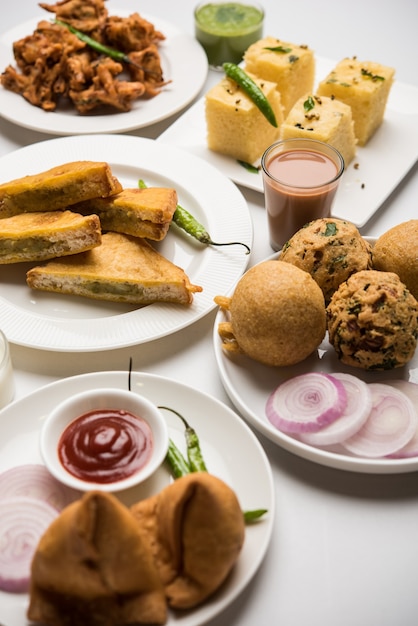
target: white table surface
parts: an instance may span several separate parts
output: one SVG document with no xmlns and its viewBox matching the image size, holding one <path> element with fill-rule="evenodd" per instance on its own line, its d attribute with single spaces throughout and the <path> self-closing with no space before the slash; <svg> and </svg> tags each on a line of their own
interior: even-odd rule
<svg viewBox="0 0 418 626">
<path fill-rule="evenodd" d="M 354 626 L 415 626 L 418 622 L 418 595 L 415 587 L 418 576 L 418 476 L 414 474 L 388 476 L 353 474 L 316 465 L 292 455 L 259 436 L 272 466 L 276 490 L 277 508 L 271 546 L 257 574 L 244 593 L 221 615 L 211 622 L 211 626 Z M 344 4 L 330 0 L 280 2 L 276 0 L 263 0 L 266 13 L 265 32 L 285 40 L 308 44 L 318 55 L 334 59 L 355 55 L 396 67 L 396 80 L 418 86 L 416 39 L 418 4 L 413 0 L 352 0 Z M 147 345 L 82 355 L 33 350 L 13 345 L 12 349 L 17 399 L 59 378 L 93 371 L 125 370 L 131 355 L 135 370 L 166 376 L 185 383 L 210 394 L 231 406 L 217 371 L 212 345 L 213 313 L 189 328 Z M 363 235 L 377 236 L 399 222 L 418 217 L 418 178 L 416 165 L 398 188 L 362 230 Z M 161 18 L 192 34 L 194 0 L 142 0 L 108 0 L 109 12 L 116 13 L 119 6 Z M 251 265 L 270 255 L 262 194 L 242 189 L 253 217 L 255 237 Z M 29 131 L 0 119 L 0 155 L 52 136 Z M 40 14 L 36 0 L 16 0 L 3 9 L 0 27 L 3 31 Z M 156 138 L 176 119 L 178 116 L 131 134 Z M 210 72 L 203 92 L 220 77 Z"/>
</svg>

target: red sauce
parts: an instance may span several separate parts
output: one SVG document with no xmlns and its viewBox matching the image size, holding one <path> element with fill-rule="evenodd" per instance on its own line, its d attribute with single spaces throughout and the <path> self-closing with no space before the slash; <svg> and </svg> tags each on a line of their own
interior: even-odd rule
<svg viewBox="0 0 418 626">
<path fill-rule="evenodd" d="M 58 448 L 58 453 L 61 463 L 68 472 L 82 480 L 99 483 L 112 483 L 128 477 L 132 475 L 146 464 L 150 458 L 153 446 L 153 440 L 151 428 L 146 421 L 128 412 L 110 409 L 94 410 L 82 415 L 71 422 L 64 431 L 59 441 Z"/>
</svg>

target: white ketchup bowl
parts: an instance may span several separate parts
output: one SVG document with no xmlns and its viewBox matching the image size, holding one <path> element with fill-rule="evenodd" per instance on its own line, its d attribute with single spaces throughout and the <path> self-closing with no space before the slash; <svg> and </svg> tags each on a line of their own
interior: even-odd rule
<svg viewBox="0 0 418 626">
<path fill-rule="evenodd" d="M 169 438 L 167 425 L 161 412 L 151 401 L 135 392 L 113 388 L 107 389 L 95 389 L 79 393 L 58 404 L 47 417 L 42 427 L 40 435 L 40 450 L 44 463 L 52 475 L 64 484 L 82 491 L 98 490 L 110 492 L 120 491 L 142 483 L 152 475 L 164 461 L 168 448 Z M 79 469 L 80 454 L 76 457 L 67 453 L 74 448 L 69 444 L 69 429 L 70 425 L 83 461 L 87 460 L 87 469 Z M 140 467 L 133 470 L 126 461 L 132 457 L 136 457 L 136 463 L 143 463 Z M 87 415 L 87 424 L 82 432 L 79 418 Z M 63 458 L 62 436 L 65 431 L 66 451 Z M 63 465 L 69 457 L 72 462 L 71 471 Z M 98 476 L 96 471 L 102 468 Z"/>
</svg>

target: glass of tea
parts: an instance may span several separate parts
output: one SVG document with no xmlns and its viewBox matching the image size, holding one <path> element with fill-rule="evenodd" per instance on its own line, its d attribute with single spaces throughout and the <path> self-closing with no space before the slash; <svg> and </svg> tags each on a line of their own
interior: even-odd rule
<svg viewBox="0 0 418 626">
<path fill-rule="evenodd" d="M 344 170 L 344 160 L 339 151 L 329 144 L 315 140 L 299 138 L 279 140 L 266 149 L 261 160 L 266 211 L 268 222 L 271 247 L 277 252 L 293 234 L 307 223 L 318 218 L 330 216 L 333 201 Z"/>
<path fill-rule="evenodd" d="M 222 70 L 223 62 L 241 63 L 244 53 L 250 45 L 262 38 L 264 18 L 264 10 L 260 5 L 251 1 L 233 2 L 218 0 L 205 0 L 196 6 L 194 13 L 195 27 L 195 36 L 204 49 L 208 58 L 208 62 L 211 69 Z"/>
</svg>

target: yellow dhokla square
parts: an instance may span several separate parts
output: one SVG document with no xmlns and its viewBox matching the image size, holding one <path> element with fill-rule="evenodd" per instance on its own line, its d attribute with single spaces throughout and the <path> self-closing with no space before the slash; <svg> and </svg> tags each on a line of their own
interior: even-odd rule
<svg viewBox="0 0 418 626">
<path fill-rule="evenodd" d="M 310 93 L 300 98 L 290 111 L 281 128 L 281 139 L 302 137 L 322 141 L 331 145 L 339 151 L 343 157 L 346 165 L 354 158 L 356 149 L 356 141 L 351 109 L 348 105 L 335 99 Z"/>
<path fill-rule="evenodd" d="M 266 37 L 251 45 L 244 54 L 245 70 L 254 74 L 266 80 L 276 83 L 281 95 L 281 100 L 285 117 L 299 97 L 313 89 L 315 74 L 315 61 L 313 51 L 306 46 L 285 42 L 273 37 Z"/>
<path fill-rule="evenodd" d="M 393 82 L 395 69 L 373 62 L 361 62 L 354 57 L 344 59 L 338 63 L 325 79 L 320 82 L 317 90 L 317 94 L 335 98 L 351 106 L 354 123 L 354 129 L 359 145 L 365 145 L 382 123 L 389 93 Z"/>
<path fill-rule="evenodd" d="M 236 82 L 226 77 L 208 91 L 205 100 L 205 110 L 207 130 L 207 145 L 212 150 L 252 164 L 256 162 L 262 155 L 265 149 L 278 139 L 280 131 L 279 127 L 283 121 L 283 114 L 279 95 L 275 84 L 261 79 L 255 76 L 250 76 L 263 92 L 270 104 L 275 114 L 278 126 L 274 127 L 264 116 L 251 99 Z"/>
</svg>

